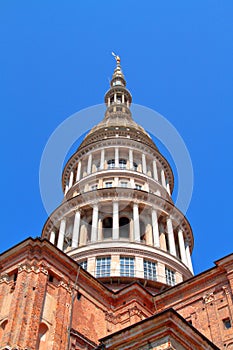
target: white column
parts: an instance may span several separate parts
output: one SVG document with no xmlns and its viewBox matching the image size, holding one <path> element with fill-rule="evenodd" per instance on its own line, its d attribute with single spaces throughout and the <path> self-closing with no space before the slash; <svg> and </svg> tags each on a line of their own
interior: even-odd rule
<svg viewBox="0 0 233 350">
<path fill-rule="evenodd" d="M 172 224 L 172 220 L 169 218 L 167 218 L 167 226 L 168 238 L 169 246 L 169 250 L 172 255 L 176 256 L 176 252 L 174 236 L 173 228 Z"/>
<path fill-rule="evenodd" d="M 191 262 L 190 248 L 188 242 L 186 242 L 186 247 L 185 251 L 186 249 L 186 253 L 187 263 L 189 268 L 192 273 L 193 273 L 192 260 Z"/>
<path fill-rule="evenodd" d="M 171 195 L 170 186 L 168 182 L 166 185 L 166 186 L 168 194 Z"/>
<path fill-rule="evenodd" d="M 53 245 L 55 242 L 55 232 L 53 231 L 51 231 L 50 236 L 50 241 Z"/>
<path fill-rule="evenodd" d="M 112 186 L 117 187 L 119 186 L 119 177 L 115 177 L 114 180 L 114 185 Z"/>
<path fill-rule="evenodd" d="M 119 168 L 119 149 L 117 148 L 115 148 L 115 167 L 118 168 Z"/>
<path fill-rule="evenodd" d="M 139 204 L 135 203 L 133 205 L 133 214 L 134 230 L 134 238 L 135 242 L 140 242 L 140 230 L 139 213 L 138 205 Z"/>
<path fill-rule="evenodd" d="M 160 247 L 159 234 L 158 220 L 157 213 L 155 209 L 152 209 L 152 226 L 153 236 L 154 246 L 156 247 Z"/>
<path fill-rule="evenodd" d="M 161 179 L 162 185 L 165 189 L 166 187 L 166 183 L 165 174 L 163 169 L 161 169 Z"/>
<path fill-rule="evenodd" d="M 96 204 L 93 206 L 92 221 L 91 238 L 91 242 L 95 242 L 97 241 L 98 225 L 98 205 Z"/>
<path fill-rule="evenodd" d="M 79 161 L 77 169 L 76 180 L 77 181 L 79 181 L 81 177 L 81 161 Z"/>
<path fill-rule="evenodd" d="M 72 237 L 72 248 L 77 248 L 78 246 L 79 239 L 80 223 L 80 211 L 77 211 L 75 214 L 74 221 Z"/>
<path fill-rule="evenodd" d="M 184 239 L 183 232 L 180 228 L 178 231 L 178 240 L 180 252 L 182 262 L 187 266 L 187 259 L 185 249 Z"/>
<path fill-rule="evenodd" d="M 153 175 L 155 180 L 158 181 L 158 174 L 157 165 L 155 160 L 153 160 Z"/>
<path fill-rule="evenodd" d="M 87 174 L 90 174 L 91 173 L 92 163 L 92 154 L 89 154 L 87 168 Z"/>
<path fill-rule="evenodd" d="M 129 149 L 129 166 L 130 170 L 133 170 L 133 150 L 131 149 Z"/>
<path fill-rule="evenodd" d="M 114 201 L 113 204 L 113 222 L 112 235 L 112 239 L 115 240 L 119 239 L 119 205 L 117 201 Z"/>
<path fill-rule="evenodd" d="M 71 188 L 73 184 L 74 173 L 75 172 L 71 171 L 69 181 L 69 190 Z"/>
<path fill-rule="evenodd" d="M 65 186 L 65 196 L 66 194 L 67 193 L 69 189 L 69 186 L 68 179 Z"/>
<path fill-rule="evenodd" d="M 142 155 L 142 171 L 145 175 L 147 172 L 146 157 L 144 153 Z"/>
<path fill-rule="evenodd" d="M 60 227 L 59 231 L 58 240 L 57 247 L 62 250 L 63 250 L 64 240 L 66 225 L 66 220 L 67 219 L 63 218 L 60 223 Z"/>
<path fill-rule="evenodd" d="M 135 188 L 135 183 L 134 178 L 131 178 L 130 181 L 131 188 L 135 189 L 133 188 Z"/>
<path fill-rule="evenodd" d="M 105 157 L 105 149 L 102 149 L 101 152 L 100 166 L 100 170 L 103 170 L 104 169 Z"/>
<path fill-rule="evenodd" d="M 115 92 L 114 97 L 114 103 L 116 103 L 116 98 L 117 96 Z"/>
</svg>

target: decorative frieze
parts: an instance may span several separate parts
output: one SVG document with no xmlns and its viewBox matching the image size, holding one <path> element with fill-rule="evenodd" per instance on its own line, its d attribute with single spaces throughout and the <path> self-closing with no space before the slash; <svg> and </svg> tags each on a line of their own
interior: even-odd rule
<svg viewBox="0 0 233 350">
<path fill-rule="evenodd" d="M 42 264 L 40 265 L 34 262 L 32 264 L 26 263 L 25 263 L 18 265 L 18 271 L 19 273 L 23 271 L 30 272 L 39 273 L 41 272 L 45 274 L 46 275 L 48 275 L 48 270 L 46 266 Z"/>
<path fill-rule="evenodd" d="M 214 292 L 207 292 L 203 297 L 203 302 L 206 304 L 208 304 L 214 301 L 215 299 Z"/>
<path fill-rule="evenodd" d="M 69 292 L 71 295 L 72 291 L 70 284 L 67 284 L 64 280 L 60 280 L 58 283 L 58 287 L 62 287 L 63 288 L 68 292 Z"/>
<path fill-rule="evenodd" d="M 10 279 L 9 275 L 5 273 L 5 274 L 0 275 L 0 283 L 9 283 Z"/>
<path fill-rule="evenodd" d="M 141 310 L 135 305 L 136 306 L 134 306 L 128 310 L 129 312 L 129 316 L 131 317 L 136 315 L 137 316 L 142 319 L 143 318 L 143 314 Z"/>
<path fill-rule="evenodd" d="M 105 317 L 106 321 L 107 321 L 115 325 L 121 322 L 121 316 L 120 314 L 116 315 L 112 314 L 114 313 L 105 312 Z"/>
</svg>

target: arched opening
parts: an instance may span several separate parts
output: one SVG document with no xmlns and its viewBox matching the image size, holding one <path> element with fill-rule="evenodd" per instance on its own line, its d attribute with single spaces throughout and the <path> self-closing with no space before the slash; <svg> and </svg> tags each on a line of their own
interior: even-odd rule
<svg viewBox="0 0 233 350">
<path fill-rule="evenodd" d="M 39 335 L 38 344 L 39 342 L 38 346 L 38 350 L 45 350 L 49 347 L 46 346 L 48 345 L 46 341 L 47 339 L 48 330 L 48 326 L 44 323 L 41 323 L 39 327 Z"/>
<path fill-rule="evenodd" d="M 1 340 L 4 334 L 5 329 L 8 322 L 8 320 L 5 320 L 1 323 L 0 328 L 0 338 Z"/>
<path fill-rule="evenodd" d="M 144 222 L 140 220 L 140 239 L 141 243 L 146 243 L 146 235 L 145 224 Z"/>
<path fill-rule="evenodd" d="M 122 238 L 127 238 L 127 239 L 129 238 L 130 230 L 130 224 L 129 224 L 130 222 L 128 218 L 126 217 L 121 217 L 119 220 L 119 237 Z"/>
<path fill-rule="evenodd" d="M 107 217 L 103 219 L 103 239 L 111 239 L 112 237 L 112 228 L 113 222 L 112 217 Z"/>
</svg>

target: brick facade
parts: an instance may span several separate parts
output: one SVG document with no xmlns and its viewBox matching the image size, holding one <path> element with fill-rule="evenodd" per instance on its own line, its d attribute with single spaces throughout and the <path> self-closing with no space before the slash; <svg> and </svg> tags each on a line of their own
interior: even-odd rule
<svg viewBox="0 0 233 350">
<path fill-rule="evenodd" d="M 1 255 L 0 304 L 0 349 L 29 349 L 33 350 L 56 349 L 69 349 L 75 350 L 82 349 L 95 349 L 99 344 L 99 339 L 138 323 L 172 308 L 199 332 L 221 349 L 230 349 L 233 343 L 233 329 L 227 321 L 232 322 L 233 255 L 228 256 L 216 262 L 215 267 L 178 285 L 158 293 L 153 293 L 137 281 L 115 292 L 109 289 L 83 269 L 73 260 L 46 240 L 34 239 L 29 239 L 12 248 Z"/>
</svg>

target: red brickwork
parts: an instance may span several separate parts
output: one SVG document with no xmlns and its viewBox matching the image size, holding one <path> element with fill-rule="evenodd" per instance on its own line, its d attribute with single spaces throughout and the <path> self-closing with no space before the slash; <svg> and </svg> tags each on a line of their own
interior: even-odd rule
<svg viewBox="0 0 233 350">
<path fill-rule="evenodd" d="M 232 302 L 233 282 L 233 255 L 217 261 L 215 267 L 176 286 L 159 293 L 152 294 L 150 290 L 146 290 L 143 286 L 136 282 L 115 292 L 106 287 L 85 271 L 79 268 L 78 264 L 47 241 L 36 239 L 29 239 L 1 255 L 0 302 L 0 349 L 7 346 L 33 350 L 67 350 L 67 345 L 71 350 L 86 349 L 94 349 L 100 338 L 134 324 L 169 308 L 174 309 L 204 335 L 221 349 L 229 349 L 233 341 L 233 327 L 226 328 L 224 321 L 228 320 L 232 322 L 233 306 Z"/>
<path fill-rule="evenodd" d="M 233 342 L 233 328 L 226 329 L 224 325 L 224 320 L 228 319 L 232 322 L 233 305 L 232 304 L 232 287 L 229 281 L 229 275 L 222 264 L 221 269 L 218 266 L 199 275 L 179 285 L 174 287 L 169 290 L 158 295 L 154 298 L 157 309 L 157 311 L 161 311 L 170 307 L 174 308 L 181 315 L 203 334 L 221 349 L 226 349 L 227 345 Z M 233 268 L 233 256 L 231 256 L 231 265 Z M 223 265 L 224 263 L 224 259 L 220 259 Z"/>
</svg>

